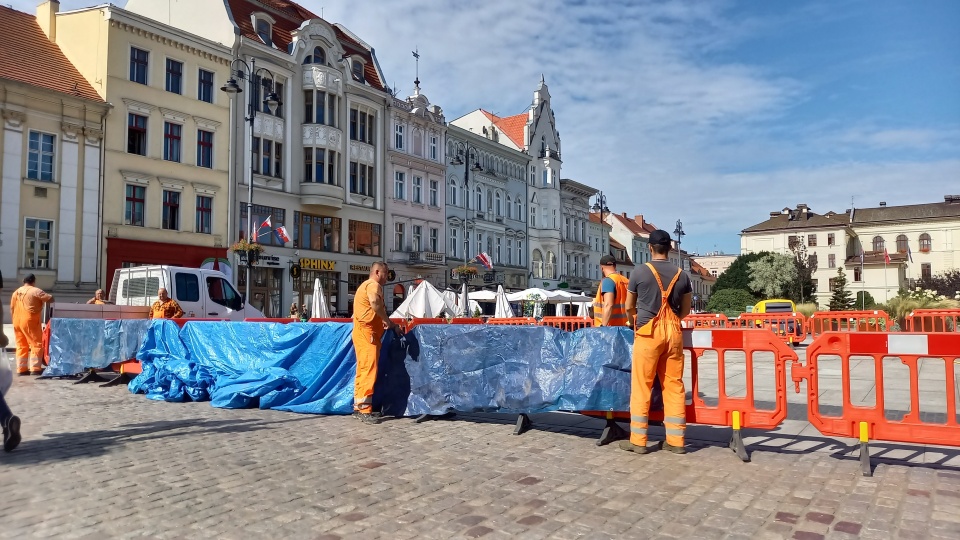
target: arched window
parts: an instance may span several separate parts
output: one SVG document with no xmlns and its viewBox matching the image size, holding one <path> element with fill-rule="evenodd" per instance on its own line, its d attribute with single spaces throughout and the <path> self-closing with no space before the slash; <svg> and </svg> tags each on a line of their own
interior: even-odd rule
<svg viewBox="0 0 960 540">
<path fill-rule="evenodd" d="M 932 243 L 930 235 L 926 233 L 920 234 L 919 241 L 920 251 L 926 253 L 931 251 L 932 247 Z"/>
<path fill-rule="evenodd" d="M 312 60 L 312 64 L 318 64 L 322 65 L 326 64 L 325 56 L 325 52 L 321 47 L 317 46 L 314 49 Z"/>
<path fill-rule="evenodd" d="M 448 200 L 447 203 L 453 206 L 457 206 L 457 199 L 458 187 L 456 182 L 452 177 L 450 180 Z"/>
<path fill-rule="evenodd" d="M 498 191 L 495 195 L 495 215 L 499 217 L 502 215 L 502 204 L 501 195 Z"/>
<path fill-rule="evenodd" d="M 519 221 L 523 221 L 522 210 L 522 202 L 520 197 L 518 196 L 516 200 L 516 219 Z"/>
<path fill-rule="evenodd" d="M 511 197 L 507 194 L 505 204 L 506 216 L 508 219 L 512 218 L 513 211 L 512 206 L 512 202 Z"/>
<path fill-rule="evenodd" d="M 885 246 L 884 238 L 880 236 L 875 236 L 872 241 L 873 247 L 873 251 L 883 251 Z"/>
<path fill-rule="evenodd" d="M 897 253 L 906 253 L 908 249 L 908 240 L 906 235 L 901 234 L 897 236 L 896 241 Z"/>
<path fill-rule="evenodd" d="M 546 266 L 545 273 L 549 279 L 557 279 L 557 272 L 556 255 L 551 251 L 547 251 Z"/>
<path fill-rule="evenodd" d="M 481 187 L 477 185 L 476 192 L 476 206 L 475 210 L 481 213 L 483 206 L 483 195 Z"/>
<path fill-rule="evenodd" d="M 539 249 L 534 249 L 532 256 L 532 268 L 534 277 L 543 279 L 544 275 L 543 260 L 542 254 Z"/>
<path fill-rule="evenodd" d="M 531 207 L 530 218 L 530 225 L 533 229 L 537 227 L 537 212 L 536 207 Z"/>
<path fill-rule="evenodd" d="M 493 201 L 493 193 L 490 189 L 487 192 L 487 198 L 486 207 L 487 211 L 491 211 L 492 210 L 494 206 Z"/>
</svg>

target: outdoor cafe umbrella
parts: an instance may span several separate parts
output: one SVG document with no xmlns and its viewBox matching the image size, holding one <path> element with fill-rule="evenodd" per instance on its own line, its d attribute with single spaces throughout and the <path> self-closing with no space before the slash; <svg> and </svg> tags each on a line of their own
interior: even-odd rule
<svg viewBox="0 0 960 540">
<path fill-rule="evenodd" d="M 331 316 L 330 311 L 320 279 L 316 277 L 315 281 L 312 300 L 312 307 L 311 312 L 313 317 L 318 318 L 330 318 Z"/>
<path fill-rule="evenodd" d="M 498 287 L 495 298 L 496 300 L 496 304 L 494 316 L 496 318 L 513 318 L 515 315 L 507 299 L 506 293 L 504 291 L 502 285 L 498 285 Z"/>
</svg>

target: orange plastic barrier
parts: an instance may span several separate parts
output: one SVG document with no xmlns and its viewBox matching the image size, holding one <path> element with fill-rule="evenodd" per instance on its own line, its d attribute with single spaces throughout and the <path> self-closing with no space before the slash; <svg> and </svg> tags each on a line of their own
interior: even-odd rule
<svg viewBox="0 0 960 540">
<path fill-rule="evenodd" d="M 827 332 L 839 331 L 846 332 L 879 332 L 888 331 L 893 323 L 887 313 L 881 310 L 873 310 L 869 311 L 836 311 L 816 312 L 807 321 L 807 333 L 815 337 Z"/>
<path fill-rule="evenodd" d="M 904 330 L 908 332 L 960 332 L 960 309 L 917 309 L 905 318 L 905 326 Z"/>
<path fill-rule="evenodd" d="M 545 317 L 541 319 L 541 325 L 546 326 L 552 326 L 567 331 L 575 331 L 580 329 L 593 327 L 593 320 L 581 317 Z"/>
<path fill-rule="evenodd" d="M 726 315 L 717 313 L 701 313 L 697 314 L 688 314 L 682 321 L 684 328 L 727 328 L 736 327 L 730 321 Z"/>
<path fill-rule="evenodd" d="M 182 329 L 187 322 L 220 322 L 229 321 L 229 319 L 218 319 L 196 318 L 175 318 L 177 319 L 170 319 L 175 323 Z"/>
<path fill-rule="evenodd" d="M 807 350 L 806 364 L 802 364 L 795 360 L 791 370 L 796 392 L 800 393 L 800 382 L 806 380 L 808 419 L 822 434 L 847 437 L 859 437 L 861 444 L 861 465 L 864 475 L 871 475 L 868 440 L 873 439 L 920 444 L 960 446 L 960 424 L 957 420 L 957 388 L 954 364 L 960 359 L 960 334 L 878 333 L 850 333 L 830 332 L 819 336 Z M 928 373 L 926 365 L 924 381 L 943 379 L 946 399 L 945 422 L 923 421 L 919 398 L 919 363 L 920 358 L 943 358 L 943 373 Z M 885 413 L 885 383 L 883 358 L 896 357 L 909 369 L 910 406 L 908 412 L 899 420 L 890 420 Z M 820 409 L 819 367 L 820 357 L 825 355 L 839 357 L 841 363 L 842 411 L 839 416 L 824 415 Z M 851 401 L 851 356 L 868 357 L 874 359 L 875 406 L 854 405 Z"/>
<path fill-rule="evenodd" d="M 331 322 L 346 323 L 351 323 L 353 319 L 349 318 L 310 318 L 308 322 L 315 323 Z"/>
<path fill-rule="evenodd" d="M 295 319 L 288 317 L 282 318 L 245 318 L 243 322 L 266 322 L 286 324 L 297 322 L 301 321 L 299 319 Z"/>
<path fill-rule="evenodd" d="M 729 445 L 743 461 L 750 461 L 740 434 L 741 427 L 767 429 L 773 429 L 785 419 L 787 414 L 786 365 L 788 360 L 795 363 L 798 358 L 795 352 L 777 336 L 765 329 L 717 329 L 707 330 L 683 329 L 684 347 L 691 352 L 691 387 L 692 402 L 686 405 L 686 419 L 688 423 L 723 426 L 731 426 L 734 432 Z M 754 381 L 754 355 L 758 352 L 770 352 L 774 354 L 775 401 L 772 409 L 758 409 L 756 405 Z M 698 360 L 707 351 L 717 351 L 717 406 L 708 406 L 703 399 L 700 387 Z M 745 358 L 745 371 L 746 381 L 745 396 L 728 396 L 725 356 L 732 351 L 743 351 Z M 608 419 L 608 425 L 597 444 L 601 445 L 626 436 L 626 432 L 612 422 L 616 419 L 629 422 L 629 411 L 580 411 L 581 414 Z M 653 422 L 663 422 L 663 411 L 651 411 L 648 418 Z"/>
<path fill-rule="evenodd" d="M 794 313 L 743 313 L 738 318 L 738 327 L 747 329 L 756 328 L 765 328 L 770 330 L 788 344 L 801 343 L 806 339 L 807 334 L 806 330 L 807 326 L 805 317 L 801 314 L 793 312 Z"/>
<path fill-rule="evenodd" d="M 532 317 L 514 317 L 512 318 L 491 318 L 487 320 L 486 324 L 493 325 L 536 325 L 537 323 L 536 319 Z"/>
</svg>

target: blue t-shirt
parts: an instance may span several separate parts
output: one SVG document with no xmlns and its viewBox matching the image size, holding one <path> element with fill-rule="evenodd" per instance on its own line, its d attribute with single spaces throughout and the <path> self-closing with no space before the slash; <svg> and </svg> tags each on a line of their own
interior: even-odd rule
<svg viewBox="0 0 960 540">
<path fill-rule="evenodd" d="M 612 293 L 616 294 L 616 284 L 610 277 L 606 277 L 602 280 L 601 287 L 601 294 Z"/>
</svg>

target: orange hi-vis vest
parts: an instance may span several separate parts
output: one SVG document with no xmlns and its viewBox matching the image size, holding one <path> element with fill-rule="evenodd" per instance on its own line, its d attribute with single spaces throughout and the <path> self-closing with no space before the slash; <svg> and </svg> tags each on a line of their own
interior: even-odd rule
<svg viewBox="0 0 960 540">
<path fill-rule="evenodd" d="M 627 316 L 625 308 L 625 304 L 627 295 L 628 279 L 621 274 L 613 273 L 606 277 L 610 279 L 615 283 L 614 303 L 612 312 L 608 326 L 627 326 Z M 594 326 L 598 327 L 602 325 L 603 302 L 602 283 L 602 279 L 593 304 L 594 312 Z"/>
</svg>

